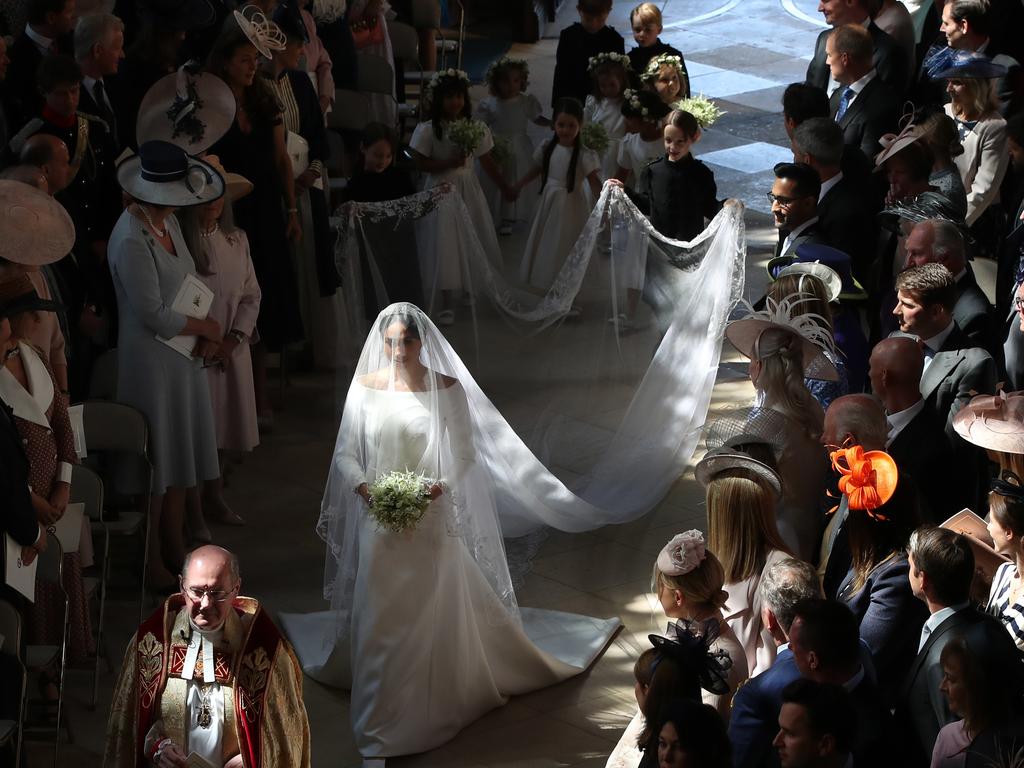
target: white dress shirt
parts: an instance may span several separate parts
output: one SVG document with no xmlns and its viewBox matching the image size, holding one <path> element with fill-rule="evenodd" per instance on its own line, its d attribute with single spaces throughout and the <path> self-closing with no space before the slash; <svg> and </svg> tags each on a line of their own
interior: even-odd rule
<svg viewBox="0 0 1024 768">
<path fill-rule="evenodd" d="M 821 183 L 821 186 L 818 200 L 819 204 L 829 190 L 841 181 L 843 177 L 843 173 L 841 171 L 828 180 Z"/>
<path fill-rule="evenodd" d="M 921 340 L 926 348 L 924 351 L 924 371 L 929 366 L 935 354 L 939 352 L 953 330 L 954 326 L 954 321 L 950 320 L 949 324 L 942 331 L 930 338 Z"/>
<path fill-rule="evenodd" d="M 52 47 L 55 43 L 55 40 L 47 37 L 39 33 L 27 23 L 24 30 L 25 35 L 33 42 L 41 54 L 45 56 L 52 53 Z"/>
<path fill-rule="evenodd" d="M 922 398 L 911 406 L 901 411 L 889 414 L 887 414 L 886 419 L 889 426 L 886 443 L 886 449 L 890 446 L 907 425 L 925 408 L 925 400 Z"/>
<path fill-rule="evenodd" d="M 969 603 L 965 602 L 954 606 L 948 606 L 941 609 L 930 615 L 922 627 L 918 650 L 919 653 L 926 643 L 931 633 L 936 629 L 948 618 L 956 613 L 969 607 Z"/>
<path fill-rule="evenodd" d="M 852 95 L 848 102 L 847 109 L 854 103 L 861 92 L 867 84 L 877 76 L 876 70 L 873 67 L 867 74 L 848 86 L 852 90 Z"/>
<path fill-rule="evenodd" d="M 803 223 L 791 231 L 784 241 L 779 254 L 785 254 L 793 240 L 809 227 L 818 222 L 818 217 L 814 216 Z"/>
<path fill-rule="evenodd" d="M 82 80 L 82 85 L 88 92 L 95 102 L 96 100 L 95 84 L 96 85 L 98 81 L 103 87 L 103 104 L 113 113 L 113 109 L 106 92 L 106 85 L 102 79 L 98 80 L 88 76 L 84 76 Z"/>
</svg>

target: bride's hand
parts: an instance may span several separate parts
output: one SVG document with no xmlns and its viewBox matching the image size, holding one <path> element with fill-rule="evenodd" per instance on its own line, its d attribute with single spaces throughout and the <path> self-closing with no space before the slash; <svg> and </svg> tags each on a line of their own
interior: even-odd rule
<svg viewBox="0 0 1024 768">
<path fill-rule="evenodd" d="M 371 499 L 368 488 L 368 484 L 364 482 L 356 488 L 356 493 L 364 499 L 368 506 L 372 505 Z"/>
<path fill-rule="evenodd" d="M 443 487 L 440 483 L 436 483 L 430 487 L 428 491 L 429 496 L 432 501 L 437 499 L 443 492 Z"/>
</svg>

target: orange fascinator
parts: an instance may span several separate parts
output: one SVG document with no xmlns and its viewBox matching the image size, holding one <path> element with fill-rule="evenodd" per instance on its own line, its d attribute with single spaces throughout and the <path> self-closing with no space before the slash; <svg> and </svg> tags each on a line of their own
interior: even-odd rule
<svg viewBox="0 0 1024 768">
<path fill-rule="evenodd" d="M 865 510 L 873 519 L 883 520 L 887 518 L 876 510 L 887 502 L 894 494 L 898 483 L 898 469 L 893 459 L 883 451 L 866 451 L 860 446 L 855 446 L 834 451 L 830 455 L 833 468 L 840 474 L 838 485 L 841 492 L 847 496 L 850 510 Z"/>
</svg>

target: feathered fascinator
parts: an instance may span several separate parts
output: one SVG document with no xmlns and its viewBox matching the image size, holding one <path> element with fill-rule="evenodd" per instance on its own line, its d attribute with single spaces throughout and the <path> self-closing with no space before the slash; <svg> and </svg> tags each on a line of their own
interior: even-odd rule
<svg viewBox="0 0 1024 768">
<path fill-rule="evenodd" d="M 798 313 L 798 306 L 811 300 L 799 294 L 792 294 L 776 302 L 770 297 L 766 298 L 765 310 L 755 311 L 749 302 L 743 301 L 742 305 L 747 315 L 728 324 L 725 331 L 726 336 L 736 349 L 748 358 L 762 360 L 777 354 L 787 343 L 794 340 L 802 346 L 803 375 L 807 378 L 833 381 L 838 379 L 838 374 L 833 364 L 824 354 L 825 349 L 836 355 L 834 339 L 824 318 L 814 313 Z"/>
<path fill-rule="evenodd" d="M 670 658 L 695 677 L 701 688 L 715 695 L 723 695 L 729 692 L 728 673 L 732 666 L 732 660 L 724 650 L 715 650 L 711 647 L 721 631 L 717 618 L 701 622 L 680 619 L 669 626 L 667 636 L 649 635 L 649 640 L 660 655 L 654 669 L 662 658 Z"/>
<path fill-rule="evenodd" d="M 241 11 L 233 11 L 235 20 L 239 27 L 259 53 L 267 59 L 271 59 L 274 51 L 284 50 L 287 42 L 287 38 L 280 28 L 261 11 L 256 5 L 245 5 Z"/>
<path fill-rule="evenodd" d="M 834 451 L 830 455 L 832 466 L 840 475 L 838 483 L 839 490 L 848 497 L 849 509 L 864 511 L 873 519 L 886 520 L 887 516 L 877 511 L 894 495 L 898 482 L 898 470 L 895 462 L 885 451 L 865 451 L 860 445 Z"/>
<path fill-rule="evenodd" d="M 664 574 L 671 576 L 680 576 L 688 573 L 699 567 L 706 557 L 706 551 L 703 533 L 695 528 L 673 537 L 665 546 L 659 554 L 657 561 L 658 569 Z"/>
</svg>

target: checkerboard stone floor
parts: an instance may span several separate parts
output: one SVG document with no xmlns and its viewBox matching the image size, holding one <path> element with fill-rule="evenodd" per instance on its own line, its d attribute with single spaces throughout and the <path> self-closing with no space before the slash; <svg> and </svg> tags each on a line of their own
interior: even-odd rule
<svg viewBox="0 0 1024 768">
<path fill-rule="evenodd" d="M 578 535 L 552 534 L 544 544 L 519 595 L 521 604 L 599 616 L 621 616 L 627 628 L 589 672 L 568 682 L 515 699 L 471 725 L 448 744 L 430 753 L 388 761 L 395 768 L 498 766 L 542 768 L 558 766 L 602 766 L 634 709 L 631 666 L 648 633 L 660 629 L 663 619 L 648 595 L 649 565 L 664 542 L 677 531 L 706 525 L 702 494 L 689 470 L 654 511 L 634 523 Z M 716 99 L 726 113 L 696 147 L 696 153 L 715 171 L 720 196 L 739 197 L 748 207 L 748 296 L 759 297 L 765 284 L 764 263 L 774 241 L 765 193 L 770 188 L 773 164 L 792 157 L 781 121 L 781 93 L 787 83 L 802 79 L 820 24 L 814 0 L 667 0 L 664 5 L 666 28 L 663 38 L 684 52 L 695 90 Z M 331 374 L 296 375 L 288 392 L 289 408 L 279 414 L 275 430 L 231 478 L 227 499 L 250 520 L 245 529 L 214 528 L 215 540 L 240 553 L 245 593 L 260 597 L 273 612 L 321 610 L 323 547 L 313 531 L 334 439 L 335 384 Z M 134 626 L 135 609 L 127 594 L 115 595 L 108 610 L 106 647 L 116 669 L 103 671 L 97 710 L 86 707 L 92 676 L 81 670 L 68 674 L 67 711 L 75 743 L 62 745 L 60 766 L 100 766 L 106 720 L 117 666 Z M 306 680 L 305 697 L 312 730 L 314 766 L 359 766 L 349 726 L 347 696 Z M 713 409 L 748 402 L 753 394 L 736 354 L 726 348 L 714 394 Z M 534 45 L 515 45 L 512 52 L 530 59 L 536 96 L 548 104 L 556 40 L 547 38 Z M 617 0 L 611 22 L 632 44 L 627 15 L 633 4 Z M 30 766 L 49 764 L 53 752 L 40 744 L 29 747 Z M 523 231 L 504 241 L 511 264 L 526 235 Z M 573 20 L 575 2 L 568 0 L 551 34 Z"/>
</svg>

